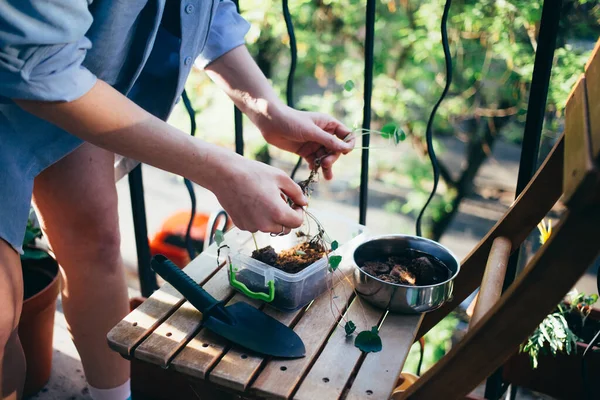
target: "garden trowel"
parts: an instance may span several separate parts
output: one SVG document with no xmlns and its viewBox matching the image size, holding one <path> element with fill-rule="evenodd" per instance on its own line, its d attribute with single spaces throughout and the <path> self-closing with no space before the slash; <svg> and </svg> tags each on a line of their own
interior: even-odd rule
<svg viewBox="0 0 600 400">
<path fill-rule="evenodd" d="M 305 355 L 305 347 L 299 336 L 291 329 L 278 321 L 246 303 L 241 301 L 227 307 L 221 302 L 214 298 L 184 272 L 164 256 L 158 255 L 153 258 L 151 263 L 152 269 L 175 288 L 196 308 L 203 314 L 203 326 L 215 333 L 243 347 L 264 355 L 286 358 L 297 358 Z"/>
</svg>

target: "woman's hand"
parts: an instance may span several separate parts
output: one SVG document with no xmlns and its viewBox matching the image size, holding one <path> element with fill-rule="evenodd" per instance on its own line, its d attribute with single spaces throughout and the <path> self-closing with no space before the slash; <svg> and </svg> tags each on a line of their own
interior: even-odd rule
<svg viewBox="0 0 600 400">
<path fill-rule="evenodd" d="M 265 113 L 255 120 L 265 139 L 268 143 L 285 150 L 298 154 L 308 161 L 311 169 L 317 159 L 321 158 L 321 165 L 325 179 L 332 179 L 333 175 L 331 169 L 333 164 L 341 154 L 347 154 L 353 149 L 355 140 L 348 128 L 334 118 L 322 113 L 299 111 L 284 105 L 273 107 L 268 107 L 269 113 Z"/>
<path fill-rule="evenodd" d="M 229 153 L 228 159 L 222 159 L 220 177 L 212 182 L 209 188 L 217 197 L 220 203 L 231 217 L 234 223 L 239 229 L 252 232 L 289 233 L 291 229 L 299 227 L 303 221 L 303 212 L 301 208 L 307 205 L 307 200 L 299 186 L 282 171 L 262 163 L 246 159 L 234 153 Z M 288 197 L 300 207 L 296 208 L 290 207 L 283 196 Z"/>
<path fill-rule="evenodd" d="M 274 91 L 266 78 L 253 60 L 245 46 L 240 46 L 222 56 L 206 67 L 206 72 L 229 96 L 235 103 L 253 122 L 261 131 L 267 142 L 280 148 L 300 155 L 313 165 L 316 159 L 326 156 L 321 161 L 324 178 L 332 179 L 331 167 L 340 155 L 348 153 L 354 146 L 354 137 L 348 137 L 351 131 L 332 117 L 319 113 L 298 111 L 283 104 Z"/>
</svg>

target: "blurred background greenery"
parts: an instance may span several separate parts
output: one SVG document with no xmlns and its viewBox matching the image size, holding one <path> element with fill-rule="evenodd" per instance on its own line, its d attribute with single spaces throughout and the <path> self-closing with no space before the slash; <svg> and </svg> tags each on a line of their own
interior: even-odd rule
<svg viewBox="0 0 600 400">
<path fill-rule="evenodd" d="M 454 72 L 452 87 L 434 122 L 435 146 L 442 159 L 442 185 L 428 215 L 424 233 L 439 241 L 455 216 L 462 201 L 473 195 L 475 177 L 498 143 L 521 144 L 541 13 L 542 0 L 454 0 L 448 25 Z M 444 0 L 378 0 L 375 30 L 375 54 L 372 128 L 377 129 L 392 121 L 406 132 L 407 140 L 396 149 L 383 149 L 387 143 L 373 137 L 370 164 L 370 182 L 380 184 L 388 194 L 379 204 L 387 212 L 413 216 L 421 208 L 431 188 L 432 172 L 426 153 L 424 137 L 427 118 L 444 85 L 444 65 L 439 28 Z M 365 22 L 365 2 L 353 0 L 288 0 L 297 38 L 298 54 L 294 98 L 296 108 L 331 113 L 350 127 L 362 123 Z M 548 99 L 541 154 L 545 155 L 562 132 L 565 102 L 600 33 L 600 0 L 565 0 Z M 253 25 L 246 38 L 249 50 L 283 99 L 290 62 L 289 42 L 279 0 L 240 0 L 241 14 Z M 233 106 L 201 71 L 195 70 L 188 81 L 187 90 L 198 113 L 199 137 L 233 148 Z M 266 145 L 259 132 L 245 119 L 245 155 L 291 170 L 297 158 Z M 459 320 L 454 314 L 427 335 L 424 370 L 444 354 Z M 350 196 L 336 199 L 356 205 L 360 165 L 358 152 L 338 162 L 336 183 Z M 186 130 L 189 123 L 182 107 L 178 106 L 169 122 Z M 446 147 L 457 144 L 461 150 L 459 155 L 445 156 Z M 406 369 L 414 373 L 416 362 L 414 348 Z M 353 91 L 343 91 L 343 84 L 350 79 L 357 85 Z"/>
</svg>

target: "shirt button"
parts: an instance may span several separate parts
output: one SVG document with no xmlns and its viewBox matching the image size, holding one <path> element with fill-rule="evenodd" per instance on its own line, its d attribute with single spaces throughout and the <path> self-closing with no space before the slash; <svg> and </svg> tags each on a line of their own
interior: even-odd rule
<svg viewBox="0 0 600 400">
<path fill-rule="evenodd" d="M 192 62 L 192 58 L 190 57 L 186 57 L 184 60 L 184 64 L 187 66 L 189 66 Z"/>
<path fill-rule="evenodd" d="M 192 14 L 194 11 L 194 6 L 192 4 L 188 4 L 185 8 L 185 12 L 188 14 Z"/>
</svg>

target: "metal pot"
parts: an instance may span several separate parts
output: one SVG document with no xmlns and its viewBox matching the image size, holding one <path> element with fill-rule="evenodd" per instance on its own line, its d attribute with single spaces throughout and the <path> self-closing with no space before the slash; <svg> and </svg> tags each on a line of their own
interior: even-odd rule
<svg viewBox="0 0 600 400">
<path fill-rule="evenodd" d="M 415 236 L 396 234 L 376 237 L 369 239 L 355 249 L 353 256 L 356 267 L 353 275 L 355 287 L 358 294 L 368 302 L 377 307 L 395 312 L 414 314 L 435 310 L 451 299 L 453 290 L 453 282 L 460 269 L 459 260 L 447 249 L 438 243 L 431 240 Z M 433 256 L 444 263 L 451 271 L 449 279 L 443 282 L 427 286 L 411 286 L 386 282 L 366 273 L 358 266 L 367 261 L 398 255 L 407 249 L 417 250 Z"/>
</svg>

